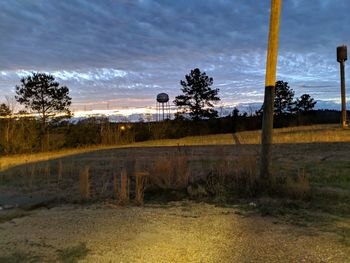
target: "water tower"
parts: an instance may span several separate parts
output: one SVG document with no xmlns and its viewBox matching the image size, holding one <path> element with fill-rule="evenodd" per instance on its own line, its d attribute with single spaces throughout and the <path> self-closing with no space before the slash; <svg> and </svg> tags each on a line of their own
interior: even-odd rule
<svg viewBox="0 0 350 263">
<path fill-rule="evenodd" d="M 337 46 L 337 60 L 340 64 L 341 86 L 341 90 L 342 118 L 342 127 L 345 128 L 347 127 L 347 119 L 346 104 L 345 85 L 345 69 L 344 71 L 345 66 L 345 62 L 347 59 L 347 45 Z"/>
<path fill-rule="evenodd" d="M 159 121 L 164 120 L 168 118 L 170 118 L 170 109 L 169 98 L 168 94 L 164 93 L 159 93 L 161 94 L 158 94 L 156 99 L 157 101 L 157 120 Z"/>
</svg>

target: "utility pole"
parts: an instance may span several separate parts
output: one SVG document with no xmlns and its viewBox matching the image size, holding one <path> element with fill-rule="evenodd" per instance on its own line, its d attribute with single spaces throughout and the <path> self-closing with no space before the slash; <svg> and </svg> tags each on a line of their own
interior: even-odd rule
<svg viewBox="0 0 350 263">
<path fill-rule="evenodd" d="M 270 22 L 268 46 L 267 57 L 266 71 L 265 86 L 265 92 L 263 108 L 263 113 L 262 132 L 260 174 L 261 183 L 266 186 L 272 174 L 271 168 L 272 164 L 271 150 L 273 138 L 273 119 L 274 105 L 275 91 L 276 75 L 278 51 L 278 42 L 280 18 L 281 8 L 281 4 L 282 0 L 271 0 L 271 9 Z"/>
<path fill-rule="evenodd" d="M 340 64 L 340 68 L 341 86 L 341 96 L 342 120 L 342 127 L 345 128 L 347 127 L 347 117 L 346 106 L 345 77 L 345 69 L 344 71 L 345 66 L 345 62 L 347 59 L 347 47 L 346 45 L 342 45 L 342 46 L 337 47 L 337 60 Z"/>
</svg>

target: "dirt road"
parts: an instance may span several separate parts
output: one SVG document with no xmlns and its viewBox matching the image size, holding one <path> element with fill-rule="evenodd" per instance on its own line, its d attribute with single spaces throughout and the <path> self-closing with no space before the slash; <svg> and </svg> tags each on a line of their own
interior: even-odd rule
<svg viewBox="0 0 350 263">
<path fill-rule="evenodd" d="M 15 260 L 30 262 L 172 262 L 350 262 L 350 247 L 340 241 L 338 236 L 331 233 L 321 232 L 311 228 L 287 225 L 272 218 L 255 215 L 247 216 L 242 216 L 237 208 L 224 208 L 202 203 L 179 202 L 166 205 L 147 205 L 143 207 L 117 207 L 109 204 L 85 206 L 65 206 L 48 209 L 33 210 L 28 216 L 17 218 L 0 224 L 0 262 L 16 262 Z"/>
</svg>

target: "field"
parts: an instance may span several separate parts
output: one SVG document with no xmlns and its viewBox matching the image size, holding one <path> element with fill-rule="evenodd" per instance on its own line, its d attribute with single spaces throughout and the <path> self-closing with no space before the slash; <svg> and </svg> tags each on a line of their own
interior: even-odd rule
<svg viewBox="0 0 350 263">
<path fill-rule="evenodd" d="M 0 262 L 32 261 L 93 262 L 198 262 L 257 262 L 261 260 L 271 262 L 345 262 L 350 260 L 350 130 L 342 130 L 336 126 L 322 125 L 276 130 L 273 152 L 273 167 L 276 180 L 284 179 L 285 187 L 275 196 L 254 198 L 252 184 L 258 172 L 259 131 L 185 138 L 177 140 L 150 141 L 115 147 L 102 147 L 68 150 L 46 154 L 34 154 L 30 156 L 1 157 L 0 188 L 0 234 Z M 145 205 L 137 207 L 135 187 L 139 183 L 135 178 L 129 181 L 131 199 L 126 206 L 121 206 L 119 199 L 123 191 L 121 174 L 125 168 L 128 173 L 148 175 L 148 183 L 144 193 Z M 227 178 L 240 184 L 231 192 L 225 188 Z"/>
<path fill-rule="evenodd" d="M 215 145 L 260 144 L 260 131 L 246 131 L 233 134 L 224 134 L 201 136 L 187 137 L 179 139 L 173 139 L 149 141 L 135 143 L 127 145 L 117 146 L 101 146 L 62 150 L 57 152 L 42 153 L 27 155 L 17 155 L 7 156 L 0 158 L 0 170 L 8 168 L 15 165 L 25 164 L 33 162 L 43 161 L 82 153 L 86 153 L 104 149 L 152 147 L 177 146 Z M 287 128 L 275 129 L 274 134 L 274 143 L 278 144 L 311 143 L 334 142 L 350 142 L 350 134 L 349 130 L 340 129 L 338 125 L 316 125 L 314 126 L 310 126 L 291 128 Z"/>
</svg>

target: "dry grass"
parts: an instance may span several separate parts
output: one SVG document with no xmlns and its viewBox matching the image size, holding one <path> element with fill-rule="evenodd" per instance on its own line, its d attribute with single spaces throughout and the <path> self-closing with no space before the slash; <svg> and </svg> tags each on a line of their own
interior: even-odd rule
<svg viewBox="0 0 350 263">
<path fill-rule="evenodd" d="M 119 204 L 124 205 L 128 204 L 130 199 L 130 181 L 128 177 L 126 169 L 121 170 L 120 179 L 119 181 L 117 177 L 114 177 L 114 184 L 116 195 L 118 199 Z"/>
<path fill-rule="evenodd" d="M 109 178 L 107 174 L 105 173 L 104 172 L 101 176 L 101 183 L 100 196 L 104 196 L 102 195 L 106 194 L 108 187 L 109 182 Z"/>
<path fill-rule="evenodd" d="M 11 188 L 25 192 L 45 189 L 50 192 L 56 191 L 75 200 L 79 199 L 79 189 L 81 199 L 108 197 L 113 196 L 112 190 L 121 203 L 128 203 L 130 198 L 130 191 L 136 203 L 142 204 L 145 182 L 140 180 L 131 172 L 126 176 L 119 172 L 122 167 L 128 166 L 126 160 L 132 159 L 137 161 L 136 171 L 150 171 L 146 189 L 153 190 L 150 186 L 163 189 L 186 189 L 189 184 L 199 179 L 208 180 L 208 185 L 202 184 L 206 191 L 218 195 L 224 195 L 229 191 L 238 193 L 243 196 L 253 196 L 257 187 L 257 156 L 255 150 L 259 146 L 233 147 L 219 147 L 202 147 L 186 148 L 179 147 L 156 149 L 129 149 L 97 152 L 65 159 L 19 166 L 3 172 L 7 175 L 0 174 L 0 180 L 4 189 Z M 299 145 L 295 143 L 305 141 L 349 141 L 350 130 L 343 130 L 331 125 L 275 129 L 275 140 L 281 143 L 294 143 L 293 145 L 275 146 L 283 150 L 277 153 L 276 170 L 276 181 L 283 177 L 283 182 L 275 182 L 276 187 L 287 196 L 298 199 L 307 199 L 310 193 L 310 187 L 307 176 L 303 175 L 300 169 L 299 175 L 288 177 L 291 173 L 295 175 L 298 168 L 305 167 L 307 172 L 310 176 L 311 184 L 332 185 L 341 185 L 344 189 L 348 184 L 347 152 L 339 152 L 338 145 L 332 146 L 332 152 L 328 150 L 328 144 L 321 145 Z M 233 143 L 232 134 L 216 135 L 184 138 L 180 140 L 167 140 L 178 146 L 177 142 L 190 143 L 193 138 L 193 144 Z M 241 144 L 253 144 L 259 141 L 259 131 L 236 133 Z M 165 146 L 161 140 L 130 145 L 127 147 L 152 146 L 148 143 L 156 143 L 160 146 Z M 93 172 L 93 177 L 89 177 L 89 172 L 80 172 L 81 167 L 90 167 L 90 176 Z M 26 162 L 24 156 L 22 159 L 17 156 L 19 162 Z M 54 158 L 54 152 L 45 158 Z M 111 171 L 118 171 L 114 178 Z M 310 163 L 318 164 L 310 168 Z M 36 159 L 32 155 L 31 163 Z M 64 155 L 63 151 L 56 154 Z M 334 164 L 334 159 L 340 162 Z M 40 158 L 44 154 L 37 154 Z M 74 153 L 67 151 L 70 155 Z M 92 151 L 93 147 L 87 150 Z"/>
<path fill-rule="evenodd" d="M 66 149 L 61 151 L 19 155 L 5 156 L 0 158 L 0 171 L 17 165 L 49 160 L 82 153 L 86 153 L 106 149 L 133 147 L 173 146 L 215 145 L 232 145 L 236 143 L 243 144 L 260 144 L 261 140 L 261 130 L 256 131 L 251 131 L 239 132 L 235 134 L 236 140 L 234 140 L 232 134 L 224 134 L 201 136 L 194 136 L 177 139 L 159 140 L 140 142 L 122 146 L 118 145 L 112 146 L 97 146 L 73 149 Z M 274 143 L 301 143 L 324 142 L 350 142 L 350 129 L 342 129 L 337 125 L 316 125 L 312 126 L 305 126 L 288 128 L 274 129 Z"/>
<path fill-rule="evenodd" d="M 57 174 L 57 178 L 58 182 L 61 182 L 63 178 L 63 171 L 62 160 L 59 160 L 58 163 Z"/>
<path fill-rule="evenodd" d="M 147 172 L 136 172 L 135 175 L 135 202 L 137 205 L 141 205 L 143 204 L 143 200 L 144 192 L 148 177 L 149 177 L 149 173 Z"/>
<path fill-rule="evenodd" d="M 66 149 L 58 151 L 47 152 L 28 154 L 22 154 L 6 156 L 2 156 L 0 159 L 0 171 L 16 166 L 23 164 L 27 164 L 61 158 L 63 157 L 76 155 L 76 154 L 92 152 L 99 150 L 110 149 L 117 148 L 117 146 L 106 146 L 100 145 L 102 146 L 94 146 L 78 148 L 70 149 Z"/>
<path fill-rule="evenodd" d="M 314 126 L 307 126 L 287 128 L 275 129 L 273 142 L 277 144 L 292 143 L 303 143 L 326 142 L 350 142 L 350 129 L 342 129 L 335 125 L 316 125 Z M 237 133 L 237 137 L 241 144 L 260 144 L 261 140 L 261 135 L 260 131 L 246 131 Z"/>
<path fill-rule="evenodd" d="M 118 192 L 119 194 L 118 187 L 118 178 L 116 174 L 114 174 L 113 177 L 113 187 L 114 195 L 117 199 L 118 197 Z"/>
<path fill-rule="evenodd" d="M 47 162 L 44 169 L 44 173 L 46 178 L 47 185 L 51 184 L 50 183 L 50 181 L 51 177 L 50 179 L 51 173 L 50 164 L 48 163 Z"/>
<path fill-rule="evenodd" d="M 80 172 L 79 179 L 79 185 L 80 195 L 82 200 L 88 200 L 90 196 L 90 183 L 89 172 L 89 168 L 85 168 Z"/>
<path fill-rule="evenodd" d="M 137 142 L 131 145 L 127 145 L 127 146 L 136 147 L 142 147 L 165 146 L 184 146 L 207 145 L 217 145 L 234 144 L 233 137 L 232 139 L 232 134 L 213 134 L 215 135 L 194 136 L 190 136 L 178 139 L 171 139 L 153 140 L 142 142 Z"/>
<path fill-rule="evenodd" d="M 305 173 L 305 171 L 306 170 L 302 169 L 298 171 L 298 175 L 296 177 L 288 176 L 286 180 L 285 186 L 288 197 L 295 199 L 308 200 L 311 196 L 311 189 L 308 176 Z"/>
<path fill-rule="evenodd" d="M 312 126 L 305 126 L 286 128 L 274 129 L 274 143 L 301 143 L 324 142 L 350 142 L 350 129 L 343 129 L 336 125 L 314 125 Z M 222 134 L 202 136 L 194 136 L 177 139 L 158 140 L 135 143 L 129 146 L 135 147 L 168 146 L 182 146 L 205 145 L 230 145 L 238 143 L 241 144 L 261 144 L 261 133 L 260 129 L 255 131 L 247 131 L 235 133 L 236 139 L 235 141 L 232 134 Z"/>
<path fill-rule="evenodd" d="M 220 200 L 224 200 L 229 196 L 233 194 L 246 198 L 247 197 L 254 197 L 261 193 L 269 194 L 279 196 L 300 200 L 309 200 L 311 197 L 311 189 L 309 177 L 305 171 L 305 169 L 299 169 L 297 173 L 293 173 L 286 175 L 282 175 L 277 173 L 271 178 L 271 182 L 267 186 L 266 182 L 262 182 L 259 176 L 258 161 L 257 154 L 241 152 L 236 159 L 230 159 L 224 158 L 213 163 L 208 176 L 206 179 L 206 190 Z"/>
<path fill-rule="evenodd" d="M 256 154 L 250 153 L 241 153 L 237 159 L 224 159 L 219 160 L 213 164 L 209 175 L 206 179 L 207 189 L 210 193 L 216 195 L 220 199 L 224 199 L 228 192 L 233 192 L 237 194 L 242 196 L 249 197 L 253 196 L 257 193 L 258 187 L 258 175 L 257 158 Z"/>
<path fill-rule="evenodd" d="M 255 195 L 257 190 L 259 177 L 258 174 L 258 170 L 257 155 L 250 153 L 244 153 L 239 155 L 235 163 L 234 177 L 236 188 L 240 194 L 251 196 Z"/>
<path fill-rule="evenodd" d="M 164 157 L 158 158 L 151 169 L 150 174 L 150 185 L 158 188 L 165 189 L 181 189 L 187 187 L 190 175 L 191 174 L 188 162 L 188 157 L 184 155 L 180 154 L 173 154 Z"/>
</svg>

